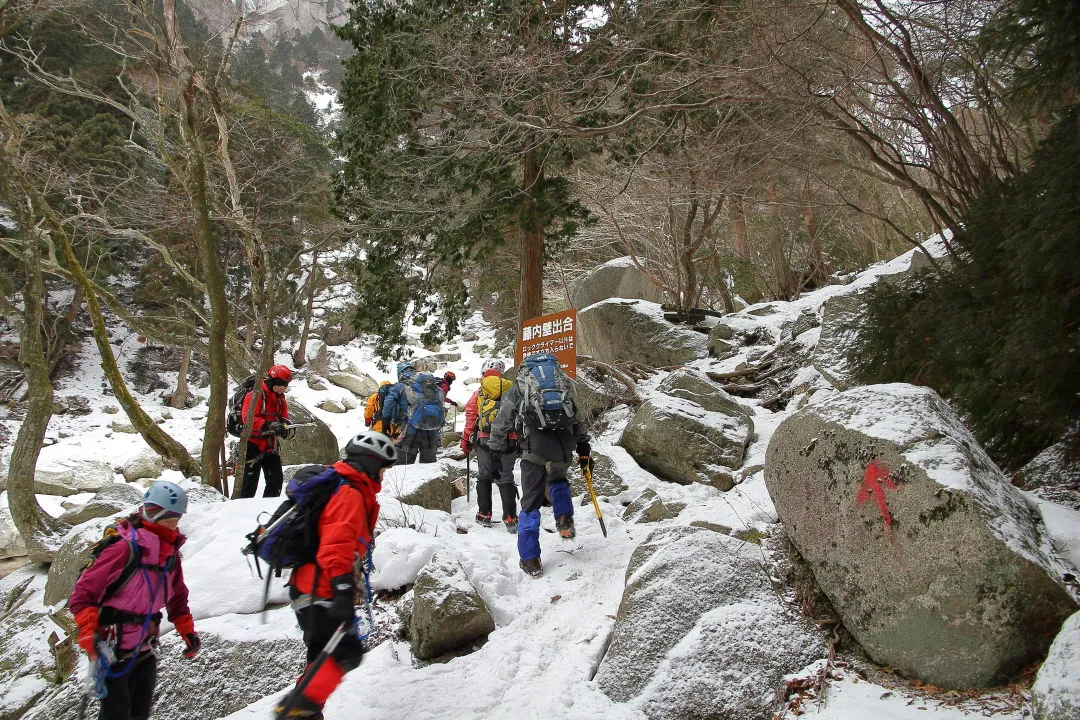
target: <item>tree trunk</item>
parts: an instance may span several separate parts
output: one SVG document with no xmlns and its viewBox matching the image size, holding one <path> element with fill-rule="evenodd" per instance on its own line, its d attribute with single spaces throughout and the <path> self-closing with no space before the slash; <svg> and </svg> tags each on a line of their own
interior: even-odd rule
<svg viewBox="0 0 1080 720">
<path fill-rule="evenodd" d="M 729 216 L 735 251 L 738 256 L 745 259 L 749 259 L 748 231 L 742 196 L 738 194 L 730 195 L 729 210 Z"/>
<path fill-rule="evenodd" d="M 820 235 L 820 228 L 811 202 L 809 174 L 804 184 L 803 193 L 803 220 L 804 228 L 808 236 L 810 252 L 811 268 L 810 278 L 815 286 L 819 286 L 825 283 L 827 275 Z"/>
<path fill-rule="evenodd" d="M 147 415 L 130 392 L 118 367 L 96 294 L 71 246 L 70 240 L 61 227 L 54 234 L 59 241 L 73 279 L 84 294 L 96 344 L 101 357 L 101 364 L 114 395 L 134 427 L 150 447 L 170 466 L 176 467 L 187 477 L 198 476 L 200 468 L 182 445 L 169 435 Z"/>
<path fill-rule="evenodd" d="M 13 446 L 8 472 L 8 503 L 15 526 L 25 541 L 30 559 L 36 562 L 51 562 L 60 545 L 65 525 L 53 519 L 39 506 L 34 493 L 34 478 L 38 457 L 53 410 L 53 388 L 49 375 L 41 331 L 44 315 L 45 286 L 41 270 L 41 250 L 36 237 L 23 229 L 27 236 L 22 260 L 26 273 L 26 284 L 23 291 L 24 305 L 23 324 L 21 328 L 19 358 L 29 385 L 28 407 Z M 33 227 L 25 215 L 19 222 L 20 229 Z"/>
<path fill-rule="evenodd" d="M 177 386 L 175 391 L 169 399 L 169 406 L 176 409 L 183 409 L 186 405 L 188 394 L 188 376 L 192 352 L 190 348 L 184 348 L 180 365 L 178 372 Z"/>
<path fill-rule="evenodd" d="M 767 190 L 769 198 L 769 212 L 777 220 L 775 229 L 769 236 L 768 246 L 770 262 L 774 280 L 774 300 L 791 300 L 795 293 L 793 278 L 790 262 L 784 247 L 784 221 L 775 181 L 770 181 Z"/>
<path fill-rule="evenodd" d="M 319 250 L 313 250 L 310 272 L 306 289 L 307 295 L 303 328 L 300 334 L 298 345 L 293 355 L 293 365 L 299 369 L 306 364 L 306 348 L 313 317 L 313 310 L 317 286 Z"/>
<path fill-rule="evenodd" d="M 544 225 L 537 202 L 533 196 L 537 185 L 543 178 L 543 169 L 538 160 L 538 154 L 535 146 L 525 150 L 523 180 L 524 190 L 528 196 L 525 205 L 525 220 L 521 235 L 520 300 L 518 323 L 519 328 L 529 319 L 543 314 L 542 294 L 543 288 L 543 241 Z"/>
</svg>

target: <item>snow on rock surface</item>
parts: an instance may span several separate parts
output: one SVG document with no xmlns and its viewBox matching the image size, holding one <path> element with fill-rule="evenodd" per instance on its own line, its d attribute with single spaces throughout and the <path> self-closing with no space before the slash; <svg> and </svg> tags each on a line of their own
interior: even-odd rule
<svg viewBox="0 0 1080 720">
<path fill-rule="evenodd" d="M 774 594 L 758 547 L 703 528 L 675 527 L 654 532 L 635 551 L 629 563 L 628 578 L 609 649 L 595 677 L 600 687 L 613 700 L 638 704 L 648 718 L 724 717 L 752 719 L 771 717 L 772 693 L 782 677 L 825 654 L 821 638 Z"/>
<path fill-rule="evenodd" d="M 495 630 L 494 619 L 466 573 L 456 552 L 440 549 L 421 570 L 415 580 L 408 631 L 414 655 L 421 659 L 430 659 L 460 648 L 486 636 Z"/>
<path fill-rule="evenodd" d="M 579 331 L 578 340 L 579 353 L 609 364 L 627 361 L 634 361 L 657 367 L 683 364 L 692 360 L 706 357 L 708 353 L 708 336 L 683 326 L 674 325 L 664 319 L 660 305 L 642 300 L 627 300 L 613 299 L 599 302 L 578 312 Z"/>
<path fill-rule="evenodd" d="M 1003 681 L 1043 653 L 1063 619 L 1076 609 L 1076 602 L 1059 582 L 1069 568 L 1052 551 L 1035 509 L 1006 480 L 940 397 L 929 389 L 900 384 L 854 388 L 792 415 L 776 429 L 768 448 L 764 477 L 785 529 L 853 635 L 876 661 L 928 682 L 951 688 L 985 687 Z"/>
<path fill-rule="evenodd" d="M 575 308 L 582 309 L 595 303 L 611 298 L 641 299 L 659 303 L 663 301 L 663 294 L 634 264 L 630 257 L 626 256 L 609 261 L 594 268 L 586 274 L 572 283 L 569 289 L 571 303 Z"/>
<path fill-rule="evenodd" d="M 1032 691 L 1032 700 L 1036 720 L 1080 720 L 1080 678 L 1077 674 L 1080 667 L 1080 612 L 1076 612 L 1067 620 L 1051 646 L 1046 660 L 1039 669 Z"/>
</svg>

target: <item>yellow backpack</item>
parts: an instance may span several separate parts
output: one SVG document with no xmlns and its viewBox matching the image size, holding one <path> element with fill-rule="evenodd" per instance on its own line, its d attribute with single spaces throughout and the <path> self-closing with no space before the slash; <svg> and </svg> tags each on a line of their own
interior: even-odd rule
<svg viewBox="0 0 1080 720">
<path fill-rule="evenodd" d="M 512 386 L 512 381 L 493 375 L 482 379 L 481 384 L 481 389 L 477 398 L 477 409 L 478 413 L 477 424 L 477 430 L 482 433 L 490 433 L 490 429 L 500 407 L 502 394 Z"/>
</svg>

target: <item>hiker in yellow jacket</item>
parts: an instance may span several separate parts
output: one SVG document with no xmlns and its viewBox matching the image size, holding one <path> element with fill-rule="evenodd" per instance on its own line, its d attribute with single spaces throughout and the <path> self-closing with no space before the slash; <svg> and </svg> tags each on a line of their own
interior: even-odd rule
<svg viewBox="0 0 1080 720">
<path fill-rule="evenodd" d="M 477 487 L 478 511 L 476 515 L 476 522 L 486 527 L 492 527 L 492 483 L 498 487 L 502 506 L 502 519 L 505 529 L 511 533 L 516 533 L 518 524 L 517 503 L 517 489 L 513 474 L 516 459 L 516 434 L 511 433 L 507 440 L 507 449 L 501 453 L 493 453 L 488 446 L 488 439 L 492 422 L 499 410 L 502 395 L 512 386 L 512 382 L 502 377 L 505 366 L 501 360 L 491 359 L 483 364 L 481 386 L 470 398 L 465 407 L 466 422 L 460 448 L 466 453 L 475 450 L 478 464 Z"/>
<path fill-rule="evenodd" d="M 373 431 L 385 433 L 393 438 L 394 434 L 389 427 L 390 423 L 385 423 L 382 417 L 382 409 L 385 398 L 392 386 L 391 381 L 383 381 L 380 385 L 379 389 L 368 397 L 365 408 L 365 425 Z"/>
</svg>

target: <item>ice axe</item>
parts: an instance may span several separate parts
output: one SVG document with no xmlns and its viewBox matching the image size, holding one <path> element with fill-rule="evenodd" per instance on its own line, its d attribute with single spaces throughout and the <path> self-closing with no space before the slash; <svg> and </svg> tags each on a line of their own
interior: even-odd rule
<svg viewBox="0 0 1080 720">
<path fill-rule="evenodd" d="M 591 481 L 591 461 L 585 468 L 583 474 L 600 526 L 605 539 L 607 536 L 606 528 L 598 503 Z"/>
</svg>

